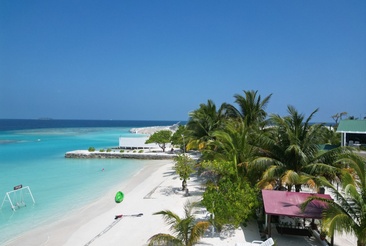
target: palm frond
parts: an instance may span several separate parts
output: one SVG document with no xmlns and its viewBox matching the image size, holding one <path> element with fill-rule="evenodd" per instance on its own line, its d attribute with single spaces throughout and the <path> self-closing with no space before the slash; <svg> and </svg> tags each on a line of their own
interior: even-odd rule
<svg viewBox="0 0 366 246">
<path fill-rule="evenodd" d="M 173 236 L 169 234 L 159 233 L 149 238 L 148 241 L 149 242 L 148 246 L 162 246 L 169 245 L 184 246 L 184 244 L 180 240 Z"/>
<path fill-rule="evenodd" d="M 207 229 L 209 228 L 210 224 L 210 222 L 206 221 L 199 221 L 201 222 L 197 222 L 191 229 L 190 237 L 189 240 L 189 244 L 192 245 L 196 244 L 204 234 Z"/>
<path fill-rule="evenodd" d="M 174 227 L 175 224 L 180 222 L 181 220 L 181 219 L 178 215 L 173 212 L 169 210 L 163 210 L 152 214 L 155 215 L 162 215 L 164 219 L 165 222 L 172 227 Z"/>
</svg>

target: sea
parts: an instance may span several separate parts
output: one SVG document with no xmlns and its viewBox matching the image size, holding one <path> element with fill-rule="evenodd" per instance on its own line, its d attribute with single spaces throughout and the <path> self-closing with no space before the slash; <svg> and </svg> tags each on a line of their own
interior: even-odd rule
<svg viewBox="0 0 366 246">
<path fill-rule="evenodd" d="M 123 180 L 130 177 L 147 165 L 149 161 L 125 159 L 70 159 L 64 157 L 66 152 L 76 150 L 87 149 L 91 147 L 102 149 L 117 147 L 119 142 L 119 137 L 140 137 L 128 131 L 132 128 L 156 126 L 169 126 L 177 123 L 177 121 L 132 121 L 104 120 L 65 120 L 43 119 L 30 120 L 8 119 L 0 119 L 0 245 L 22 234 L 39 226 L 59 220 L 77 209 L 86 205 L 96 200 Z M 18 206 L 13 210 L 11 204 Z"/>
</svg>

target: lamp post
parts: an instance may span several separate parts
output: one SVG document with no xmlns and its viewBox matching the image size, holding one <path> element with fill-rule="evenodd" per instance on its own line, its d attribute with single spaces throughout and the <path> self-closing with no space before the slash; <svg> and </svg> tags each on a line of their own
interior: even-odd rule
<svg viewBox="0 0 366 246">
<path fill-rule="evenodd" d="M 185 146 L 184 135 L 182 133 L 181 137 L 182 135 L 183 143 L 183 152 L 185 155 Z"/>
</svg>

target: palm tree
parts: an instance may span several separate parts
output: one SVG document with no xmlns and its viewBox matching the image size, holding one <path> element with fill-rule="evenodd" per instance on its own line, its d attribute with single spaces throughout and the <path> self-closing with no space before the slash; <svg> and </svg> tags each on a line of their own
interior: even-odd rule
<svg viewBox="0 0 366 246">
<path fill-rule="evenodd" d="M 245 126 L 257 126 L 261 124 L 265 119 L 267 115 L 265 109 L 272 95 L 272 94 L 268 95 L 262 100 L 261 96 L 257 94 L 259 92 L 254 90 L 246 91 L 244 89 L 244 96 L 237 94 L 234 95 L 235 99 L 235 103 L 237 103 L 239 107 L 239 110 L 235 110 L 237 115 L 244 119 Z"/>
<path fill-rule="evenodd" d="M 196 148 L 201 149 L 205 147 L 207 142 L 212 139 L 211 135 L 213 131 L 221 128 L 224 120 L 228 116 L 226 115 L 228 104 L 223 103 L 218 110 L 215 104 L 212 100 L 208 100 L 207 104 L 200 104 L 200 108 L 195 110 L 189 114 L 190 117 L 187 123 L 187 129 L 189 133 L 188 148 Z"/>
<path fill-rule="evenodd" d="M 328 229 L 330 236 L 334 236 L 334 231 L 343 232 L 353 232 L 357 239 L 357 246 L 366 246 L 366 161 L 360 157 L 355 155 L 348 155 L 338 162 L 343 163 L 344 167 L 341 171 L 342 175 L 341 176 L 342 187 L 341 191 L 331 183 L 326 180 L 323 180 L 323 184 L 329 188 L 334 200 L 329 200 L 313 197 L 306 201 L 302 206 L 303 210 L 314 199 L 323 201 L 328 203 L 328 206 L 323 213 L 323 226 Z"/>
<path fill-rule="evenodd" d="M 341 133 L 337 133 L 335 128 L 331 129 L 328 129 L 330 128 L 324 126 L 322 129 L 324 131 L 325 141 L 326 144 L 335 145 L 340 146 L 341 144 Z"/>
<path fill-rule="evenodd" d="M 269 132 L 258 137 L 258 147 L 261 148 L 261 155 L 252 162 L 251 168 L 266 168 L 259 184 L 261 188 L 271 185 L 286 186 L 289 192 L 295 185 L 296 192 L 300 191 L 302 185 L 307 184 L 312 187 L 316 186 L 317 181 L 316 177 L 323 174 L 328 173 L 330 178 L 335 178 L 336 174 L 336 168 L 331 165 L 339 154 L 348 150 L 340 147 L 328 152 L 320 152 L 319 146 L 324 140 L 322 128 L 322 124 L 310 124 L 311 119 L 318 110 L 314 110 L 307 119 L 302 113 L 301 115 L 293 106 L 288 106 L 288 110 L 289 116 L 283 117 L 276 115 L 272 115 L 270 120 L 274 125 L 267 131 Z"/>
<path fill-rule="evenodd" d="M 233 169 L 235 170 L 236 179 L 240 178 L 251 178 L 248 174 L 248 163 L 253 160 L 256 152 L 254 147 L 250 143 L 250 133 L 249 128 L 245 126 L 244 122 L 241 118 L 237 120 L 228 120 L 222 129 L 217 130 L 212 133 L 214 140 L 208 143 L 209 148 L 203 150 L 203 155 L 206 160 L 214 160 L 218 161 L 229 162 L 233 165 Z"/>
<path fill-rule="evenodd" d="M 210 223 L 207 221 L 196 221 L 192 213 L 192 211 L 194 204 L 192 203 L 185 203 L 184 208 L 185 215 L 181 218 L 176 214 L 169 210 L 165 210 L 158 212 L 154 213 L 154 215 L 162 215 L 172 231 L 174 235 L 162 233 L 157 234 L 153 236 L 149 239 L 149 246 L 158 245 L 167 245 L 186 246 L 190 246 L 194 245 L 199 242 L 205 231 L 209 227 Z"/>
</svg>

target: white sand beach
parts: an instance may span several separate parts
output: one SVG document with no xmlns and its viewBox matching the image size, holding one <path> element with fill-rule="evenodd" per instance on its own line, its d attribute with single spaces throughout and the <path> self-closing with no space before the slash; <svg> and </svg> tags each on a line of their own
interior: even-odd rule
<svg viewBox="0 0 366 246">
<path fill-rule="evenodd" d="M 58 221 L 50 225 L 46 225 L 26 233 L 4 245 L 8 245 L 44 245 L 147 245 L 148 238 L 157 233 L 169 231 L 161 216 L 153 215 L 154 212 L 169 209 L 179 214 L 183 214 L 183 205 L 187 200 L 192 201 L 198 200 L 203 191 L 199 180 L 194 178 L 188 181 L 188 187 L 190 191 L 190 196 L 186 197 L 181 190 L 181 181 L 172 168 L 174 162 L 170 160 L 152 160 L 150 164 L 145 166 L 139 173 L 117 186 L 119 190 L 123 191 L 125 195 L 124 201 L 119 204 L 114 202 L 115 191 L 111 191 L 98 201 L 73 213 L 62 221 Z M 235 243 L 244 241 L 244 233 L 239 229 L 228 232 L 225 238 L 209 233 L 207 241 L 205 237 L 202 241 L 205 245 L 234 245 Z M 202 218 L 208 216 L 207 211 L 197 211 L 196 216 Z M 115 220 L 115 215 L 123 215 L 121 219 Z M 142 217 L 134 216 L 143 213 Z"/>
<path fill-rule="evenodd" d="M 181 181 L 172 168 L 174 162 L 170 160 L 152 160 L 138 173 L 129 179 L 117 185 L 115 191 L 110 191 L 98 201 L 73 213 L 61 221 L 35 229 L 9 242 L 4 245 L 26 245 L 30 246 L 49 245 L 65 245 L 70 246 L 81 245 L 104 246 L 124 245 L 139 246 L 147 245 L 148 239 L 156 233 L 169 233 L 169 228 L 164 222 L 161 216 L 152 213 L 163 210 L 171 210 L 179 215 L 183 215 L 183 205 L 188 201 L 196 201 L 200 199 L 203 191 L 200 180 L 195 177 L 188 181 L 188 187 L 190 196 L 186 196 L 181 190 Z M 228 229 L 220 233 L 212 233 L 209 229 L 198 245 L 234 245 L 238 242 L 242 243 L 260 239 L 257 223 L 253 222 L 243 229 Z M 322 245 L 317 239 L 297 236 L 290 236 L 274 234 L 273 236 L 278 245 Z M 119 204 L 115 203 L 114 198 L 116 190 L 120 190 L 125 193 L 124 201 Z M 196 218 L 207 219 L 209 215 L 202 207 L 195 212 Z M 122 215 L 121 219 L 114 220 L 116 215 Z"/>
</svg>

